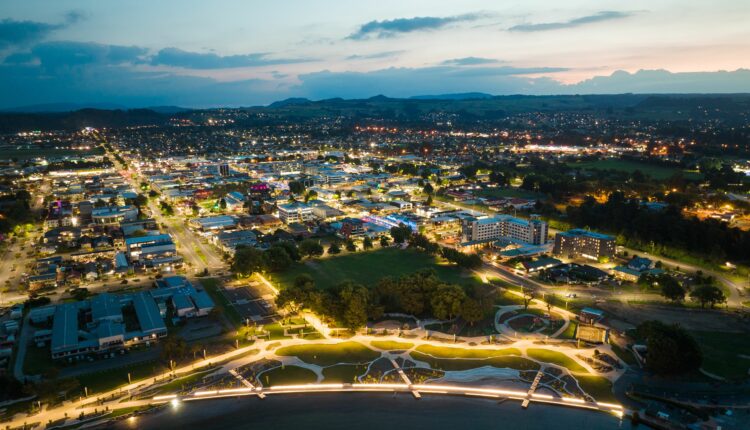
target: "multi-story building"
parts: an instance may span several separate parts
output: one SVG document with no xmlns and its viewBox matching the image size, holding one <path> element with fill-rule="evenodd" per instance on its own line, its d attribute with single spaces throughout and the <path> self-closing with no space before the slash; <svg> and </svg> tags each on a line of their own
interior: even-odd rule
<svg viewBox="0 0 750 430">
<path fill-rule="evenodd" d="M 125 240 L 127 256 L 131 263 L 138 263 L 150 267 L 154 267 L 179 261 L 180 259 L 176 252 L 176 247 L 169 234 L 160 234 L 156 235 L 139 237 L 132 237 Z"/>
<path fill-rule="evenodd" d="M 91 213 L 92 222 L 95 224 L 116 224 L 122 222 L 132 222 L 137 220 L 139 211 L 137 207 L 130 205 L 124 206 L 107 206 L 93 209 Z"/>
<path fill-rule="evenodd" d="M 487 242 L 502 238 L 506 238 L 532 245 L 544 245 L 547 241 L 548 228 L 547 223 L 538 219 L 532 219 L 528 220 L 514 217 L 507 215 L 499 215 L 494 217 L 474 218 L 464 219 L 462 225 L 462 238 L 464 243 L 478 243 Z"/>
<path fill-rule="evenodd" d="M 288 224 L 296 222 L 305 222 L 313 220 L 313 211 L 311 207 L 303 203 L 297 202 L 293 202 L 291 203 L 278 205 L 278 211 L 279 217 L 284 223 Z"/>
<path fill-rule="evenodd" d="M 557 255 L 576 256 L 597 260 L 601 258 L 612 258 L 615 254 L 616 250 L 615 237 L 580 229 L 574 229 L 566 232 L 561 232 L 556 234 L 554 244 L 553 253 Z"/>
</svg>

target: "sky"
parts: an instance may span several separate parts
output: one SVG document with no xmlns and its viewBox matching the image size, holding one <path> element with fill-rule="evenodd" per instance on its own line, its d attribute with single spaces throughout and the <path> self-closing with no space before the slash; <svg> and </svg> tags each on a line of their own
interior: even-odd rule
<svg viewBox="0 0 750 430">
<path fill-rule="evenodd" d="M 392 97 L 473 92 L 496 94 L 541 94 L 750 92 L 750 0 L 641 0 L 621 1 L 599 0 L 452 1 L 432 0 L 338 0 L 220 0 L 204 1 L 182 0 L 46 0 L 0 0 L 0 108 L 52 103 L 109 104 L 130 107 L 172 105 L 188 107 L 240 106 L 262 105 L 291 97 L 325 98 L 365 98 L 381 94 Z"/>
</svg>

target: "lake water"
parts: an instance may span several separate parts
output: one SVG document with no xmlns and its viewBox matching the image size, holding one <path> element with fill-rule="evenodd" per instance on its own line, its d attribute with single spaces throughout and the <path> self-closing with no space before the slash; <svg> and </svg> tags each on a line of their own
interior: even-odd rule
<svg viewBox="0 0 750 430">
<path fill-rule="evenodd" d="M 169 406 L 159 412 L 116 423 L 115 429 L 173 429 L 228 430 L 251 429 L 278 430 L 332 430 L 451 429 L 467 430 L 492 429 L 552 430 L 570 429 L 587 430 L 632 428 L 630 423 L 604 413 L 532 403 L 525 411 L 517 401 L 507 401 L 501 404 L 489 399 L 427 395 L 418 401 L 408 394 L 364 393 L 327 393 L 321 394 L 268 396 L 263 400 L 253 397 L 182 402 L 177 407 Z"/>
</svg>

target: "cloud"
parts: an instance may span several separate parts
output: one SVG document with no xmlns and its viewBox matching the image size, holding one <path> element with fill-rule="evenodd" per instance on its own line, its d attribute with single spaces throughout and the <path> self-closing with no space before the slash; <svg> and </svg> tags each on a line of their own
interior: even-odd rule
<svg viewBox="0 0 750 430">
<path fill-rule="evenodd" d="M 485 16 L 481 14 L 473 13 L 446 17 L 424 17 L 402 18 L 380 21 L 374 20 L 360 26 L 358 30 L 348 36 L 347 39 L 358 40 L 363 40 L 371 37 L 386 38 L 393 37 L 399 34 L 420 31 L 436 30 L 452 24 L 474 21 Z"/>
<path fill-rule="evenodd" d="M 41 40 L 57 29 L 61 28 L 61 25 L 30 21 L 18 21 L 10 19 L 4 19 L 0 21 L 0 49 L 12 46 L 22 45 L 35 42 Z"/>
<path fill-rule="evenodd" d="M 347 60 L 362 60 L 377 59 L 390 58 L 395 57 L 405 52 L 401 50 L 397 50 L 393 51 L 387 51 L 379 52 L 368 54 L 356 54 L 350 55 L 345 58 Z"/>
<path fill-rule="evenodd" d="M 464 66 L 484 65 L 489 64 L 493 64 L 500 63 L 500 60 L 487 58 L 475 57 L 468 57 L 458 58 L 445 60 L 439 64 L 441 65 Z"/>
<path fill-rule="evenodd" d="M 95 64 L 100 65 L 110 65 L 135 64 L 143 62 L 143 58 L 148 52 L 146 48 L 131 46 L 109 45 L 86 42 L 57 41 L 59 42 L 46 42 L 35 45 L 29 52 L 21 52 L 12 54 L 5 59 L 4 64 L 17 64 L 38 63 L 42 68 L 50 70 L 61 68 Z"/>
<path fill-rule="evenodd" d="M 0 20 L 0 49 L 31 44 L 44 39 L 53 32 L 62 29 L 86 19 L 86 14 L 80 11 L 72 10 L 66 13 L 64 17 L 64 22 L 56 24 L 46 23 L 26 20 L 22 21 L 15 20 L 8 18 Z"/>
<path fill-rule="evenodd" d="M 220 69 L 265 66 L 270 65 L 291 64 L 313 61 L 312 59 L 296 58 L 298 59 L 271 58 L 268 53 L 256 53 L 240 55 L 221 56 L 213 53 L 199 53 L 186 51 L 176 48 L 164 48 L 151 58 L 151 65 L 163 65 L 191 69 Z"/>
<path fill-rule="evenodd" d="M 526 32 L 535 32 L 571 28 L 594 23 L 613 20 L 623 19 L 634 15 L 630 12 L 612 11 L 602 11 L 595 14 L 584 16 L 561 22 L 557 22 L 530 24 L 520 24 L 509 28 L 509 31 Z"/>
</svg>

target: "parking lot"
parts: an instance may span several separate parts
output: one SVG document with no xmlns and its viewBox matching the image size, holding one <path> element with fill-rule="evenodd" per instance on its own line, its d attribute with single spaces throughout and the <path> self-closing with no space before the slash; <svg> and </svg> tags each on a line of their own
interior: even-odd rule
<svg viewBox="0 0 750 430">
<path fill-rule="evenodd" d="M 266 322 L 271 319 L 275 313 L 273 306 L 268 295 L 264 298 L 260 296 L 261 290 L 258 285 L 243 283 L 236 285 L 226 285 L 225 292 L 227 298 L 238 312 L 243 320 L 248 319 L 254 322 Z"/>
</svg>

